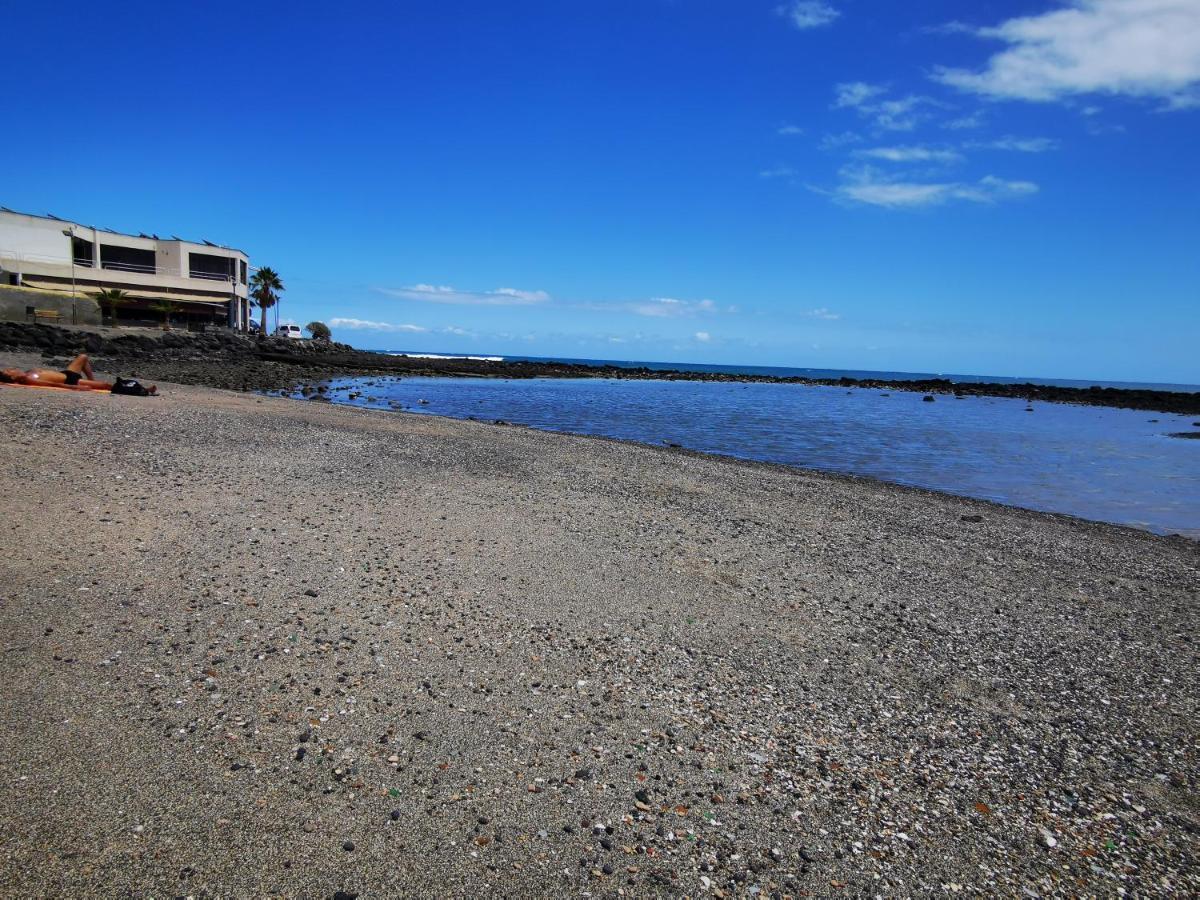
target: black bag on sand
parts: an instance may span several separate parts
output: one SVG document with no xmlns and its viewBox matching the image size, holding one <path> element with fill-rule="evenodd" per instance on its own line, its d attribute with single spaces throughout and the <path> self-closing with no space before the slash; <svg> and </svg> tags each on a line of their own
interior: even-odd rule
<svg viewBox="0 0 1200 900">
<path fill-rule="evenodd" d="M 149 396 L 150 392 L 136 380 L 132 379 L 117 378 L 114 382 L 110 393 L 115 394 L 137 396 Z"/>
</svg>

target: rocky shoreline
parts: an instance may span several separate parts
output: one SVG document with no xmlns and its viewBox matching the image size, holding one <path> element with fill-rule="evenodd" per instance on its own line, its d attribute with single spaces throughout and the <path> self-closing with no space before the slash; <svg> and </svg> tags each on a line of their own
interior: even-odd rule
<svg viewBox="0 0 1200 900">
<path fill-rule="evenodd" d="M 0 323 L 0 351 L 39 352 L 53 361 L 86 350 L 110 369 L 136 377 L 244 391 L 298 391 L 329 379 L 361 376 L 541 378 L 586 378 L 776 383 L 919 392 L 931 397 L 963 397 L 980 396 L 1122 408 L 1200 416 L 1200 393 L 1094 387 L 1078 388 L 1031 384 L 960 383 L 945 379 L 899 380 L 838 378 L 826 379 L 659 370 L 546 362 L 433 359 L 389 355 L 358 350 L 346 344 L 255 338 L 219 331 L 196 334 L 180 332 L 126 334 L 114 329 L 100 333 L 32 324 Z"/>
</svg>

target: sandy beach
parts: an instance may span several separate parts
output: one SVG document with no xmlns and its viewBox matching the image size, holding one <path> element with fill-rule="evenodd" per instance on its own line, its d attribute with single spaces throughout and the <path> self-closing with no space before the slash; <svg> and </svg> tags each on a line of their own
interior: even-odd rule
<svg viewBox="0 0 1200 900">
<path fill-rule="evenodd" d="M 0 387 L 3 521 L 0 527 L 2 893 L 7 896 L 694 896 L 1169 895 L 1200 893 L 1199 544 L 864 480 L 517 428 L 168 385 L 156 399 Z"/>
</svg>

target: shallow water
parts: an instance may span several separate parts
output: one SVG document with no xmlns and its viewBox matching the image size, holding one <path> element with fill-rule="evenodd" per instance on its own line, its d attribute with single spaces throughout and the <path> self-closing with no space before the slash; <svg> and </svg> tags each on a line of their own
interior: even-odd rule
<svg viewBox="0 0 1200 900">
<path fill-rule="evenodd" d="M 1198 430 L 1194 417 L 1038 402 L 1029 413 L 1023 400 L 938 396 L 935 402 L 923 402 L 921 393 L 794 385 L 583 379 L 360 378 L 331 381 L 330 397 L 338 402 L 462 418 L 497 419 L 547 430 L 629 439 L 654 444 L 672 442 L 691 449 L 789 465 L 861 475 L 1024 507 L 1200 538 L 1200 441 L 1169 438 L 1168 433 Z M 353 402 L 341 388 L 363 391 Z"/>
</svg>

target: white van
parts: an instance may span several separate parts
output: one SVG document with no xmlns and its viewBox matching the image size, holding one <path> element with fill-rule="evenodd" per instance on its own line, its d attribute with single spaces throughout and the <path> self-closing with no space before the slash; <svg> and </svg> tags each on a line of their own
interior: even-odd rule
<svg viewBox="0 0 1200 900">
<path fill-rule="evenodd" d="M 292 324 L 293 325 L 279 325 L 274 336 L 294 339 L 303 339 L 303 334 L 300 326 Z"/>
</svg>

